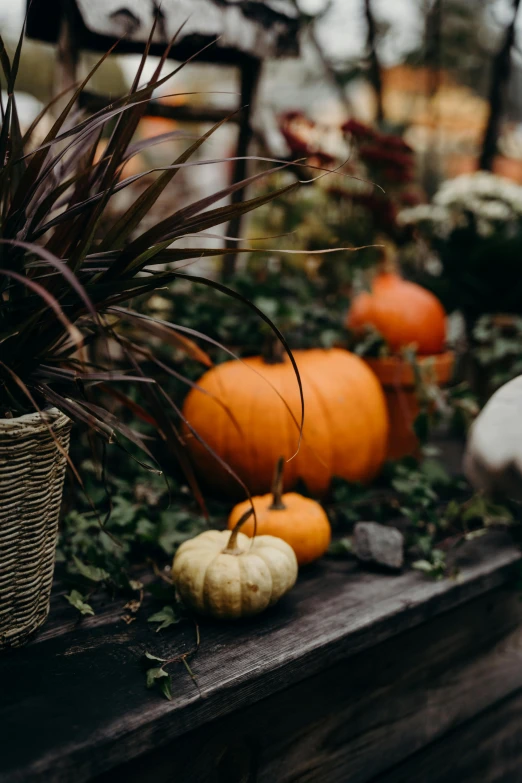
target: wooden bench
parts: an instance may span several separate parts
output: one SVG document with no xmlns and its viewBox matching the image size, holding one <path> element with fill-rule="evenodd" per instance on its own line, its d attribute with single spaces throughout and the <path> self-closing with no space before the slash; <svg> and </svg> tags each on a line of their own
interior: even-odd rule
<svg viewBox="0 0 522 783">
<path fill-rule="evenodd" d="M 189 622 L 156 633 L 146 619 L 153 609 L 141 608 L 136 621 L 126 625 L 122 600 L 96 606 L 97 615 L 76 623 L 76 614 L 56 589 L 48 623 L 26 648 L 0 656 L 0 780 L 4 783 L 74 783 L 124 780 L 128 783 L 391 783 L 520 783 L 522 776 L 522 604 L 514 580 L 520 572 L 521 554 L 505 534 L 493 533 L 460 549 L 460 579 L 434 582 L 411 570 L 395 576 L 364 571 L 352 560 L 325 560 L 303 572 L 295 589 L 280 605 L 258 619 L 236 624 L 201 623 L 201 649 L 191 662 L 199 690 L 181 664 L 172 665 L 173 702 L 146 688 L 139 662 L 144 650 L 165 658 L 185 652 L 194 646 L 195 627 Z"/>
</svg>

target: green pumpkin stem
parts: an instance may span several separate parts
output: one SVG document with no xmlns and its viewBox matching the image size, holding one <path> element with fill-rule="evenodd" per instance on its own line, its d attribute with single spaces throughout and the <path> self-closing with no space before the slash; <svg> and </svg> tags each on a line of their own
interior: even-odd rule
<svg viewBox="0 0 522 783">
<path fill-rule="evenodd" d="M 272 493 L 273 497 L 271 505 L 269 506 L 269 510 L 285 510 L 286 507 L 282 500 L 283 490 L 283 472 L 285 460 L 282 456 L 277 460 L 272 487 Z"/>
<path fill-rule="evenodd" d="M 237 544 L 237 537 L 241 527 L 242 527 L 254 512 L 253 506 L 244 513 L 234 527 L 232 531 L 226 547 L 222 551 L 223 553 L 230 554 L 239 554 L 241 551 Z"/>
</svg>

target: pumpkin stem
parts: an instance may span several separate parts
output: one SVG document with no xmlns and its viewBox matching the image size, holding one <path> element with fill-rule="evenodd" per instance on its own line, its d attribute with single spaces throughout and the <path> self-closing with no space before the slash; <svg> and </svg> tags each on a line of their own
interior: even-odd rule
<svg viewBox="0 0 522 783">
<path fill-rule="evenodd" d="M 237 537 L 241 527 L 242 527 L 254 512 L 254 509 L 251 507 L 243 514 L 233 529 L 229 539 L 226 547 L 222 551 L 223 553 L 230 554 L 237 554 L 241 551 L 237 544 Z"/>
<path fill-rule="evenodd" d="M 268 364 L 277 364 L 284 363 L 284 349 L 280 340 L 272 334 L 272 335 L 267 336 L 262 353 L 263 361 Z"/>
<path fill-rule="evenodd" d="M 396 253 L 392 248 L 389 242 L 385 241 L 378 264 L 378 274 L 392 274 L 399 275 L 399 272 Z"/>
<path fill-rule="evenodd" d="M 282 500 L 283 488 L 283 481 L 284 457 L 281 456 L 278 460 L 275 469 L 272 487 L 272 493 L 273 497 L 271 505 L 269 506 L 269 510 L 285 510 L 286 507 Z"/>
</svg>

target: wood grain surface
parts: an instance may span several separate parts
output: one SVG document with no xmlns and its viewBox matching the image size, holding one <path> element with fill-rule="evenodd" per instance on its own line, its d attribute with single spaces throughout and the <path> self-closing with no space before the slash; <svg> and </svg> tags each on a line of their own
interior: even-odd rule
<svg viewBox="0 0 522 783">
<path fill-rule="evenodd" d="M 228 724 L 222 719 L 234 713 L 240 715 L 250 705 L 276 700 L 279 705 L 262 731 L 272 737 L 275 754 L 278 715 L 282 721 L 281 742 L 296 748 L 300 730 L 283 710 L 292 688 L 310 689 L 308 713 L 299 701 L 295 718 L 304 720 L 302 748 L 324 745 L 327 750 L 318 759 L 331 758 L 332 768 L 342 770 L 348 752 L 352 754 L 357 735 L 368 756 L 353 756 L 361 759 L 359 775 L 373 769 L 366 758 L 375 758 L 374 774 L 379 774 L 383 744 L 397 745 L 407 722 L 416 729 L 408 741 L 408 752 L 414 752 L 456 723 L 493 704 L 492 689 L 499 699 L 521 686 L 513 673 L 507 678 L 506 693 L 498 673 L 483 699 L 473 684 L 477 677 L 485 680 L 488 668 L 466 653 L 466 671 L 472 672 L 461 686 L 472 690 L 465 707 L 461 690 L 448 690 L 452 708 L 446 721 L 445 708 L 421 700 L 416 706 L 418 688 L 412 677 L 423 677 L 428 687 L 432 673 L 412 668 L 407 638 L 413 628 L 436 634 L 418 655 L 419 666 L 431 660 L 445 661 L 433 675 L 439 677 L 439 695 L 445 678 L 458 678 L 460 670 L 451 661 L 451 649 L 490 646 L 517 624 L 512 614 L 497 610 L 498 630 L 486 618 L 473 614 L 471 602 L 481 596 L 485 598 L 502 588 L 519 570 L 520 552 L 504 534 L 492 534 L 460 550 L 460 579 L 433 583 L 416 572 L 406 571 L 399 577 L 363 571 L 352 561 L 325 560 L 303 572 L 295 589 L 278 607 L 258 618 L 240 623 L 201 623 L 202 645 L 192 667 L 198 679 L 199 692 L 182 667 L 173 668 L 173 702 L 166 702 L 154 691 L 146 691 L 138 662 L 145 649 L 161 657 L 172 657 L 193 648 L 194 628 L 189 622 L 158 634 L 146 623 L 147 611 L 130 627 L 120 618 L 124 614 L 123 603 L 112 602 L 106 608 L 97 604 L 97 616 L 75 623 L 75 614 L 58 591 L 54 594 L 51 617 L 44 630 L 25 648 L 0 657 L 0 779 L 4 783 L 43 781 L 81 783 L 174 742 L 182 749 L 190 747 L 190 734 L 208 731 L 212 735 Z M 368 698 L 391 686 L 383 673 L 392 666 L 396 700 L 403 705 L 407 715 L 401 716 L 383 699 L 383 710 L 374 729 L 360 717 L 367 708 L 375 713 L 376 702 Z M 314 778 L 294 761 L 285 776 L 270 778 L 270 770 L 254 780 L 347 780 L 347 777 Z M 164 780 L 199 780 L 181 775 L 182 753 L 172 759 L 171 777 Z M 340 727 L 328 723 L 337 698 L 346 727 L 346 737 Z M 461 632 L 443 630 L 454 614 L 450 610 L 462 607 Z M 254 731 L 252 747 L 240 743 L 239 758 L 254 754 L 259 730 Z M 234 751 L 227 751 L 221 764 L 233 766 Z M 394 640 L 398 650 L 393 655 L 381 652 Z M 350 675 L 348 696 L 343 684 L 343 671 Z M 428 708 L 435 725 L 420 713 Z M 319 724 L 311 739 L 309 722 Z M 377 731 L 383 736 L 373 748 L 373 737 Z M 263 712 L 252 705 L 250 715 Z M 393 732 L 391 717 L 398 717 Z"/>
</svg>

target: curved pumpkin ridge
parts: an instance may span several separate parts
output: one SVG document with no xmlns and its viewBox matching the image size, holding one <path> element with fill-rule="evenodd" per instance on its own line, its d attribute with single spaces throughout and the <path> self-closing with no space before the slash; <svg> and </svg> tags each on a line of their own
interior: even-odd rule
<svg viewBox="0 0 522 783">
<path fill-rule="evenodd" d="M 211 433 L 212 443 L 207 435 L 206 440 L 222 458 L 226 462 L 226 432 L 227 430 L 223 408 L 217 404 L 212 406 L 214 421 L 214 427 Z M 207 376 L 208 383 L 205 385 L 215 396 L 219 398 L 224 405 L 230 407 L 228 398 L 218 366 L 213 369 L 212 374 Z M 213 460 L 214 464 L 218 466 L 217 460 Z M 221 408 L 220 412 L 217 411 L 217 407 Z M 234 425 L 231 422 L 231 426 L 235 429 Z M 237 423 L 239 423 L 236 416 Z"/>
<path fill-rule="evenodd" d="M 254 402 L 252 394 L 250 390 L 247 395 L 243 395 L 241 407 L 238 407 L 238 402 L 236 398 L 229 406 L 233 408 L 241 431 L 225 422 L 223 440 L 223 450 L 224 460 L 245 483 L 251 493 L 253 490 L 248 479 L 250 472 L 255 465 L 252 465 L 252 449 L 245 449 L 245 443 L 249 443 L 251 422 L 250 415 Z M 251 380 L 256 380 L 256 375 L 252 373 L 244 373 L 241 363 L 227 365 L 224 374 L 227 382 L 222 385 L 228 402 L 234 395 L 235 388 L 240 385 L 244 388 L 246 384 L 257 392 L 258 385 Z M 232 492 L 243 492 L 242 487 L 230 476 Z M 237 457 L 240 453 L 242 456 L 241 460 Z M 223 417 L 220 422 L 223 424 Z"/>
<path fill-rule="evenodd" d="M 205 613 L 220 616 L 223 612 L 223 604 L 227 604 L 228 610 L 233 605 L 233 612 L 241 608 L 240 565 L 239 558 L 234 555 L 227 555 L 215 552 L 215 556 L 206 569 L 203 587 L 202 603 Z M 221 568 L 220 558 L 226 558 L 229 562 L 226 568 Z M 232 573 L 234 568 L 237 573 Z"/>
<path fill-rule="evenodd" d="M 363 362 L 353 355 L 349 364 L 345 362 L 342 371 L 346 379 L 346 385 L 350 384 L 353 392 L 356 396 L 356 403 L 359 413 L 355 420 L 357 424 L 357 430 L 360 434 L 354 437 L 353 424 L 350 440 L 357 445 L 353 451 L 354 459 L 351 460 L 354 470 L 347 466 L 347 473 L 358 477 L 362 475 L 374 475 L 377 461 L 375 453 L 375 446 L 379 439 L 379 432 L 383 430 L 376 427 L 375 395 L 381 396 L 380 387 L 375 379 L 375 392 L 371 398 L 368 392 L 368 381 L 374 380 L 369 374 L 370 372 Z M 356 364 L 358 372 L 354 373 L 352 369 Z M 384 399 L 382 399 L 382 407 L 384 412 Z"/>
<path fill-rule="evenodd" d="M 285 460 L 283 479 L 283 490 L 295 484 L 299 476 L 299 456 L 300 452 L 296 453 L 299 440 L 299 430 L 286 407 L 282 412 L 281 422 L 282 430 L 284 434 L 282 441 L 285 445 L 285 452 L 276 456 L 273 465 L 275 465 L 277 460 L 280 456 L 284 456 Z M 293 381 L 286 373 L 281 373 L 282 386 L 281 390 L 295 416 L 295 391 Z M 302 364 L 299 356 L 299 352 L 294 352 L 294 356 L 298 365 L 300 373 L 302 377 L 303 389 L 305 400 L 305 423 L 307 419 L 307 408 L 305 380 L 303 374 Z M 300 450 L 304 447 L 306 436 L 304 430 Z M 288 462 L 288 459 L 295 454 L 294 458 Z"/>
<path fill-rule="evenodd" d="M 236 472 L 236 466 L 230 463 L 230 451 L 229 440 L 232 433 L 233 438 L 238 435 L 236 426 L 228 421 L 228 417 L 223 408 L 215 403 L 210 406 L 210 415 L 212 416 L 213 426 L 211 431 L 206 433 L 206 439 L 208 443 L 227 465 Z M 231 407 L 228 382 L 228 374 L 224 374 L 218 365 L 210 379 L 212 390 L 226 406 Z M 209 455 L 213 464 L 207 477 L 208 483 L 213 483 L 212 477 L 216 469 L 223 473 L 223 480 L 231 492 L 239 486 L 236 481 L 219 463 L 213 456 Z M 236 422 L 243 430 L 243 425 L 240 416 L 236 415 Z"/>
<path fill-rule="evenodd" d="M 361 396 L 359 378 L 357 374 L 353 372 L 354 362 L 340 360 L 337 364 L 338 375 L 337 380 L 342 394 L 350 395 L 350 403 L 352 411 L 350 416 L 342 416 L 335 418 L 332 434 L 335 457 L 333 472 L 340 477 L 349 480 L 356 480 L 362 475 L 361 464 L 366 466 L 373 444 L 369 436 L 366 419 L 365 410 L 361 411 Z"/>
<path fill-rule="evenodd" d="M 262 445 L 263 453 L 260 465 L 264 475 L 271 475 L 279 457 L 283 456 L 286 460 L 296 449 L 287 451 L 288 436 L 288 422 L 292 417 L 281 399 L 277 398 L 272 405 L 263 406 L 261 413 L 263 420 L 266 424 L 267 432 L 267 440 Z M 280 394 L 294 412 L 292 402 L 289 398 L 285 386 L 286 364 L 264 365 L 264 370 L 270 375 L 270 379 Z M 258 493 L 266 492 L 269 487 L 261 482 L 258 486 Z"/>
<path fill-rule="evenodd" d="M 236 558 L 239 564 L 240 582 L 240 587 L 239 592 L 241 604 L 241 614 L 254 614 L 262 610 L 268 606 L 270 602 L 270 598 L 263 602 L 259 595 L 259 586 L 258 582 L 270 583 L 270 596 L 272 595 L 273 585 L 273 576 L 271 570 L 265 560 L 256 553 L 251 548 L 248 559 L 248 563 L 240 558 Z M 254 573 L 254 565 L 257 569 Z M 247 577 L 250 577 L 250 581 L 247 581 Z"/>
<path fill-rule="evenodd" d="M 313 458 L 314 464 L 326 470 L 327 462 L 325 456 L 319 453 L 322 449 L 316 447 L 311 433 L 310 422 L 311 411 L 309 403 L 307 406 L 307 396 L 310 401 L 309 390 L 307 386 L 310 382 L 310 374 L 305 369 L 314 370 L 313 366 L 319 357 L 324 359 L 329 353 L 322 349 L 314 349 L 310 350 L 293 352 L 297 362 L 301 361 L 300 373 L 306 375 L 303 379 L 305 399 L 305 423 L 300 451 L 292 461 L 286 463 L 284 489 L 294 486 L 299 477 L 306 479 L 309 471 L 305 470 L 306 475 L 303 474 L 303 463 L 307 468 L 309 459 Z M 285 421 L 290 428 L 289 443 L 289 455 L 294 455 L 299 436 L 298 427 L 289 415 Z M 292 401 L 293 408 L 298 405 L 300 411 L 300 400 L 293 385 L 288 389 L 289 379 L 285 373 L 287 395 Z M 321 395 L 314 384 L 314 388 L 324 411 L 324 405 L 321 399 Z M 310 361 L 310 354 L 314 354 L 314 362 Z M 329 377 L 327 372 L 325 377 Z"/>
<path fill-rule="evenodd" d="M 247 477 L 258 476 L 258 461 L 255 446 L 255 438 L 251 438 L 252 428 L 257 426 L 257 410 L 260 387 L 264 387 L 264 381 L 250 371 L 246 376 L 243 372 L 240 382 L 247 393 L 244 398 L 241 410 L 241 419 L 244 423 L 243 437 L 236 436 L 231 447 L 231 458 L 236 462 L 236 469 L 243 477 L 251 493 L 255 493 L 257 489 L 254 482 Z M 238 459 L 238 454 L 241 454 L 241 460 Z M 248 448 L 244 447 L 248 443 Z"/>
<path fill-rule="evenodd" d="M 361 389 L 361 397 L 367 409 L 367 417 L 369 424 L 369 428 L 373 435 L 374 450 L 368 470 L 372 478 L 377 474 L 385 459 L 387 450 L 389 423 L 387 408 L 384 392 L 377 378 L 374 374 L 363 362 L 364 369 L 369 373 L 369 379 L 373 384 L 374 388 L 373 403 L 370 407 L 367 393 Z"/>
<path fill-rule="evenodd" d="M 341 467 L 336 472 L 343 478 L 350 480 L 359 480 L 374 476 L 381 463 L 379 457 L 385 448 L 386 438 L 383 434 L 386 413 L 384 398 L 378 382 L 359 357 L 351 355 L 340 362 L 339 373 L 342 384 L 353 397 L 351 403 L 355 415 L 339 422 L 336 430 L 334 442 L 336 446 L 337 464 Z"/>
<path fill-rule="evenodd" d="M 332 426 L 332 418 L 323 398 L 323 394 L 317 388 L 314 375 L 305 361 L 301 373 L 306 384 L 304 393 L 315 398 L 312 411 L 308 410 L 309 416 L 304 422 L 310 423 L 310 417 L 321 415 L 322 423 L 311 420 L 316 427 L 318 432 L 322 433 L 320 454 L 306 444 L 306 436 L 303 442 L 300 464 L 305 466 L 300 471 L 309 490 L 316 491 L 314 485 L 319 487 L 318 492 L 323 492 L 328 488 L 334 465 L 332 444 L 336 433 L 335 426 Z M 305 423 L 305 437 L 307 432 L 307 424 Z M 313 477 L 313 484 L 309 477 L 308 481 L 307 476 Z M 306 395 L 305 397 L 305 413 L 306 411 Z M 314 357 L 314 362 L 317 358 L 317 353 Z M 308 462 L 312 460 L 312 465 Z"/>
</svg>

